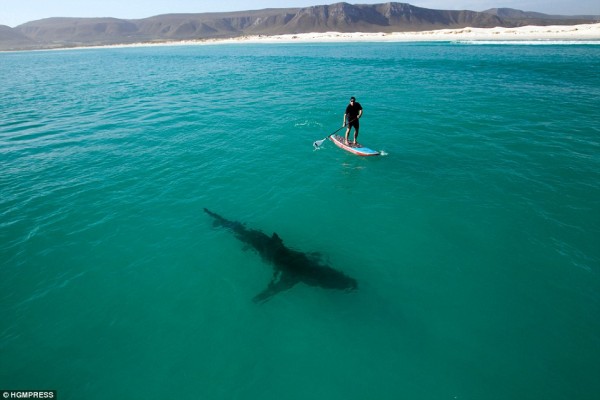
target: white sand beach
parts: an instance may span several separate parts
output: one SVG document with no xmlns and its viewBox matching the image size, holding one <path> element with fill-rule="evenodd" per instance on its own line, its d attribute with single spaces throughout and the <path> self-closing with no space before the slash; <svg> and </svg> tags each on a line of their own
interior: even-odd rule
<svg viewBox="0 0 600 400">
<path fill-rule="evenodd" d="M 246 36 L 223 39 L 206 39 L 136 43 L 117 45 L 99 46 L 112 48 L 129 47 L 191 45 L 232 44 L 255 43 L 315 43 L 338 42 L 420 42 L 433 41 L 516 42 L 556 43 L 577 41 L 583 43 L 600 44 L 600 23 L 594 24 L 542 26 L 528 26 L 513 28 L 498 27 L 494 28 L 475 28 L 469 27 L 458 29 L 447 29 L 415 32 L 371 33 L 360 32 L 350 33 L 331 32 L 276 35 L 266 35 Z"/>
<path fill-rule="evenodd" d="M 511 41 L 515 40 L 526 41 L 600 41 L 600 24 L 591 24 L 567 26 L 527 26 L 515 28 L 498 27 L 494 28 L 475 28 L 449 29 L 414 32 L 372 33 L 344 33 L 334 32 L 293 34 L 270 36 L 248 36 L 237 38 L 217 40 L 207 40 L 206 43 L 215 42 L 223 43 L 230 42 L 236 43 L 249 42 L 255 43 L 308 42 L 360 42 L 371 41 L 386 42 L 443 41 L 460 41 L 464 40 L 475 41 Z"/>
</svg>

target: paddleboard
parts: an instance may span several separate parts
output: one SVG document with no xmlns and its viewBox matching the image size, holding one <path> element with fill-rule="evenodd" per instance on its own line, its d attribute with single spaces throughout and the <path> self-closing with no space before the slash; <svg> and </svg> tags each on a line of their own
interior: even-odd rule
<svg viewBox="0 0 600 400">
<path fill-rule="evenodd" d="M 342 149 L 354 154 L 361 156 L 373 156 L 380 155 L 380 152 L 371 149 L 364 146 L 359 143 L 354 144 L 354 143 L 349 144 L 345 144 L 345 138 L 341 136 L 337 135 L 332 135 L 328 138 L 336 145 Z"/>
</svg>

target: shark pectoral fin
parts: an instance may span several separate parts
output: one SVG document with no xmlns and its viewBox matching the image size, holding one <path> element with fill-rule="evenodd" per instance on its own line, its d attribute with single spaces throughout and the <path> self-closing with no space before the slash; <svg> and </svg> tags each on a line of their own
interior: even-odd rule
<svg viewBox="0 0 600 400">
<path fill-rule="evenodd" d="M 273 280 L 269 284 L 267 288 L 253 298 L 253 302 L 262 302 L 266 301 L 278 293 L 289 289 L 295 285 L 299 281 L 286 274 L 281 273 L 279 274 L 274 274 Z M 279 275 L 279 279 L 277 280 L 277 275 Z"/>
</svg>

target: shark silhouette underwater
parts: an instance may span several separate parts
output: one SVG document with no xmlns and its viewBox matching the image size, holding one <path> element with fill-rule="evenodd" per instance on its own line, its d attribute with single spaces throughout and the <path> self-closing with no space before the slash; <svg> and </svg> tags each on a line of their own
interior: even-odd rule
<svg viewBox="0 0 600 400">
<path fill-rule="evenodd" d="M 264 260 L 272 264 L 274 269 L 272 279 L 267 288 L 252 299 L 256 302 L 263 302 L 268 300 L 276 294 L 289 289 L 301 282 L 310 286 L 317 286 L 322 288 L 349 291 L 356 290 L 358 286 L 357 281 L 341 272 L 326 265 L 322 265 L 319 261 L 305 253 L 291 249 L 285 246 L 281 238 L 275 233 L 270 237 L 261 231 L 247 228 L 240 222 L 228 220 L 221 216 L 205 208 L 204 211 L 214 219 L 213 225 L 226 228 L 233 232 L 238 239 L 255 249 Z"/>
</svg>

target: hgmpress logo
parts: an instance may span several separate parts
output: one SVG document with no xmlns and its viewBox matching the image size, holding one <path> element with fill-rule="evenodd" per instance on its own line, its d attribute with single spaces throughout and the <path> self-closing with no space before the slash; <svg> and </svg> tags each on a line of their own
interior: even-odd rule
<svg viewBox="0 0 600 400">
<path fill-rule="evenodd" d="M 0 400 L 7 399 L 57 399 L 56 392 L 55 390 L 0 390 Z"/>
</svg>

